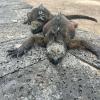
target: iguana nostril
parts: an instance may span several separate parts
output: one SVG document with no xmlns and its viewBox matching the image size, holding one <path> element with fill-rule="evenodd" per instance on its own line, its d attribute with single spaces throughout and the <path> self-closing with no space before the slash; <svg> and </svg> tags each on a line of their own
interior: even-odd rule
<svg viewBox="0 0 100 100">
<path fill-rule="evenodd" d="M 61 51 L 57 48 L 52 48 L 52 50 L 51 51 L 56 54 L 60 52 Z"/>
</svg>

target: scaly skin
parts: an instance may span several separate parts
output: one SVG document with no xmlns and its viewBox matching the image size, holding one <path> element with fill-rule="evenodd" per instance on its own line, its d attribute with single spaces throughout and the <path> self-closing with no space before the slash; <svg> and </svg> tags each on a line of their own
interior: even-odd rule
<svg viewBox="0 0 100 100">
<path fill-rule="evenodd" d="M 38 28 L 32 29 L 34 28 L 31 28 L 31 32 L 34 34 L 36 34 L 40 32 L 42 32 L 42 30 L 45 24 L 55 16 L 55 15 L 52 14 L 47 8 L 42 5 L 41 5 L 36 8 L 32 9 L 32 11 L 28 13 L 27 14 L 27 20 L 23 22 L 25 23 L 23 24 L 27 24 L 31 25 L 33 21 L 36 21 L 40 24 L 36 27 Z M 71 20 L 74 19 L 84 19 L 93 21 L 97 22 L 98 21 L 94 18 L 88 16 L 82 15 L 65 15 L 67 19 Z"/>
<path fill-rule="evenodd" d="M 47 50 L 48 57 L 51 62 L 56 65 L 57 64 L 58 64 L 65 55 L 67 50 L 70 49 L 77 48 L 81 48 L 86 49 L 90 51 L 96 55 L 99 60 L 100 60 L 100 47 L 95 44 L 93 44 L 93 43 L 89 41 L 90 40 L 85 38 L 83 34 L 78 34 L 77 35 L 75 31 L 77 27 L 77 23 L 74 22 L 67 19 L 64 15 L 60 14 L 58 15 L 57 15 L 47 23 L 44 25 L 43 30 L 43 34 L 45 35 L 40 34 L 36 34 L 32 37 L 25 41 L 20 47 L 13 50 L 8 50 L 8 55 L 12 57 L 20 57 L 25 53 L 31 49 L 34 45 L 36 43 L 40 45 L 45 45 Z M 87 36 L 88 37 L 91 35 Z M 86 35 L 88 35 L 87 33 Z M 83 35 L 83 38 L 82 36 Z"/>
</svg>

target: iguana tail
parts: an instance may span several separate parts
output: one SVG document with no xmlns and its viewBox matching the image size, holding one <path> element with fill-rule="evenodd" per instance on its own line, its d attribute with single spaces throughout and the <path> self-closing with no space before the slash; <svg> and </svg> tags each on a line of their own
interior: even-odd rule
<svg viewBox="0 0 100 100">
<path fill-rule="evenodd" d="M 84 19 L 91 20 L 97 22 L 97 19 L 94 18 L 89 16 L 81 15 L 66 15 L 66 18 L 70 19 L 68 20 L 77 19 Z"/>
</svg>

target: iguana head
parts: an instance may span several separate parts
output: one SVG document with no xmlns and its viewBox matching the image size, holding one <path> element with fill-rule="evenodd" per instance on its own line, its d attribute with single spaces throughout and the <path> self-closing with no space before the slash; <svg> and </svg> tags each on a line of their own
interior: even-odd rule
<svg viewBox="0 0 100 100">
<path fill-rule="evenodd" d="M 66 49 L 63 43 L 62 43 L 52 42 L 54 43 L 49 43 L 47 46 L 47 55 L 50 61 L 51 62 L 55 65 L 57 65 L 59 62 L 60 64 L 60 62 L 65 55 L 66 53 Z"/>
</svg>

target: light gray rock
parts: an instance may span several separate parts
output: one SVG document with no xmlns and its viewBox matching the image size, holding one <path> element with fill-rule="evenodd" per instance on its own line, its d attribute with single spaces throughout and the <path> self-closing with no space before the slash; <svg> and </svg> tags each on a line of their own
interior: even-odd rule
<svg viewBox="0 0 100 100">
<path fill-rule="evenodd" d="M 22 21 L 25 16 L 24 16 L 26 13 L 31 7 L 23 2 L 22 0 L 0 0 L 0 100 L 100 100 L 100 70 L 99 70 L 95 68 L 96 66 L 94 62 L 93 64 L 93 60 L 97 60 L 96 59 L 95 55 L 94 55 L 88 51 L 80 50 L 77 49 L 68 51 L 61 63 L 56 66 L 52 65 L 49 61 L 46 55 L 46 49 L 41 47 L 37 46 L 27 53 L 27 54 L 20 58 L 16 59 L 11 59 L 8 57 L 6 57 L 7 53 L 6 51 L 11 48 L 15 47 L 21 44 L 24 40 L 30 34 L 28 25 L 22 25 Z M 94 37 L 95 40 L 95 35 L 92 33 L 80 30 L 78 30 L 77 33 L 80 34 L 85 37 L 89 37 L 91 41 Z M 92 41 L 95 43 L 100 43 L 99 38 L 98 41 Z M 3 14 L 7 17 L 2 18 Z M 4 10 L 8 13 L 3 13 Z M 12 18 L 9 17 L 12 16 Z M 22 15 L 20 14 L 23 13 Z"/>
</svg>

